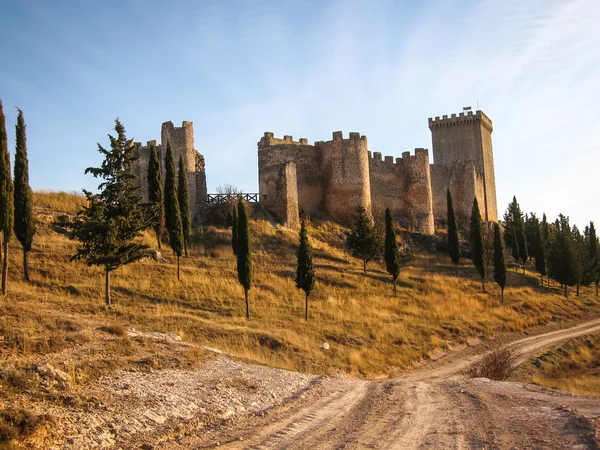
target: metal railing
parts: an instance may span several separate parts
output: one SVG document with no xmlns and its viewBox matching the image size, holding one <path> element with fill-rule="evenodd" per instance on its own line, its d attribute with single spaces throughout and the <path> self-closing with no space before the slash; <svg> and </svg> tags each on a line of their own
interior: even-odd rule
<svg viewBox="0 0 600 450">
<path fill-rule="evenodd" d="M 244 193 L 242 194 L 207 194 L 207 204 L 220 204 L 229 203 L 234 201 L 241 196 L 244 201 L 250 203 L 259 203 L 259 193 Z"/>
</svg>

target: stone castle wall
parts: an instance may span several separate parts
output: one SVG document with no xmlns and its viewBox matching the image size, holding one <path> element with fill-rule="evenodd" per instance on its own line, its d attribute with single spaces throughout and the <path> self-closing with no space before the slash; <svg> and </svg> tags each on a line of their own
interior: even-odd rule
<svg viewBox="0 0 600 450">
<path fill-rule="evenodd" d="M 193 123 L 185 120 L 180 127 L 175 127 L 173 122 L 166 122 L 161 125 L 161 142 L 160 146 L 156 141 L 148 141 L 146 147 L 137 142 L 137 148 L 133 155 L 137 158 L 132 167 L 132 171 L 138 178 L 140 193 L 144 200 L 148 201 L 148 186 L 147 175 L 150 153 L 150 145 L 156 145 L 162 172 L 163 183 L 165 179 L 165 167 L 164 160 L 168 141 L 171 145 L 177 174 L 179 159 L 182 156 L 187 175 L 188 189 L 190 197 L 190 206 L 193 225 L 197 226 L 200 220 L 202 212 L 205 206 L 207 194 L 205 166 L 204 158 L 194 147 Z"/>
<path fill-rule="evenodd" d="M 432 169 L 434 208 L 434 214 L 438 217 L 446 217 L 447 213 L 446 198 L 446 189 L 450 188 L 455 205 L 468 205 L 469 217 L 474 197 L 477 196 L 483 219 L 489 221 L 497 221 L 496 191 L 491 134 L 493 130 L 492 122 L 481 110 L 475 113 L 469 112 L 440 117 L 430 118 L 429 125 L 432 135 L 433 164 Z M 466 206 L 460 209 L 460 214 L 465 215 Z M 472 162 L 468 170 L 465 165 L 468 161 Z M 471 173 L 474 169 L 475 180 Z M 467 219 L 463 216 L 462 221 Z"/>
<path fill-rule="evenodd" d="M 315 143 L 322 156 L 322 170 L 324 193 L 324 207 L 333 218 L 347 223 L 356 212 L 356 206 L 363 206 L 367 211 L 371 211 L 371 199 L 369 169 L 369 160 L 366 136 L 362 136 L 358 133 L 350 133 L 348 140 L 343 138 L 342 132 L 333 132 L 333 141 Z"/>
<path fill-rule="evenodd" d="M 415 154 L 411 156 L 409 152 L 404 152 L 401 159 L 387 156 L 382 160 L 381 153 L 375 151 L 369 160 L 370 166 L 370 186 L 373 208 L 373 214 L 382 217 L 386 208 L 390 208 L 394 216 L 405 228 L 427 234 L 434 234 L 434 228 L 432 196 L 428 150 L 420 148 L 415 150 Z"/>
<path fill-rule="evenodd" d="M 433 234 L 434 227 L 428 151 L 424 149 L 417 149 L 413 157 L 407 152 L 394 163 L 393 158 L 387 156 L 383 162 L 380 153 L 375 153 L 373 158 L 368 150 L 367 138 L 357 133 L 350 133 L 348 139 L 344 139 L 341 132 L 334 132 L 332 141 L 319 141 L 310 146 L 305 138 L 295 142 L 291 136 L 286 136 L 282 139 L 274 138 L 272 133 L 267 132 L 258 144 L 260 202 L 274 211 L 281 208 L 276 187 L 280 169 L 286 163 L 294 163 L 297 171 L 298 208 L 306 212 L 324 210 L 335 219 L 347 223 L 355 213 L 357 205 L 361 205 L 371 214 L 382 215 L 385 208 L 389 207 L 398 218 L 408 218 L 407 227 L 422 233 Z M 282 220 L 289 212 L 276 213 Z"/>
<path fill-rule="evenodd" d="M 263 168 L 259 189 L 265 200 L 261 200 L 261 204 L 273 211 L 284 224 L 289 227 L 297 227 L 299 223 L 298 191 L 297 172 L 296 163 L 291 162 L 273 165 Z"/>
</svg>

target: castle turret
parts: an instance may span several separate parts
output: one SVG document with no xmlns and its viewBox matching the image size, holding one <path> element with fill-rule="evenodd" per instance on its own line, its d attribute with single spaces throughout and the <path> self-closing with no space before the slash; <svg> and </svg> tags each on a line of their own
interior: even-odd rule
<svg viewBox="0 0 600 450">
<path fill-rule="evenodd" d="M 487 221 L 498 221 L 495 180 L 491 134 L 493 130 L 492 121 L 479 109 L 474 115 L 471 111 L 441 117 L 429 118 L 429 125 L 432 135 L 433 164 L 431 168 L 431 173 L 434 204 L 434 213 L 436 217 L 446 217 L 446 190 L 451 189 L 456 211 L 463 226 L 467 226 L 470 215 L 473 199 L 477 196 L 483 219 Z"/>
<path fill-rule="evenodd" d="M 324 193 L 324 205 L 326 209 L 333 218 L 343 221 L 347 221 L 355 214 L 357 205 L 363 206 L 371 215 L 371 200 L 367 138 L 357 133 L 350 133 L 348 139 L 343 139 L 342 132 L 333 132 L 333 141 L 317 143 L 317 147 L 322 151 L 322 166 Z"/>
</svg>

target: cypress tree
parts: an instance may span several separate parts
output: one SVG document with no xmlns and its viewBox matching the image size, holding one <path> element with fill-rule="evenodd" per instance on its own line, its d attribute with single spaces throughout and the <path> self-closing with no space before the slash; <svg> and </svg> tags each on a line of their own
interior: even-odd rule
<svg viewBox="0 0 600 450">
<path fill-rule="evenodd" d="M 315 271 L 313 265 L 313 255 L 312 248 L 309 241 L 306 228 L 305 219 L 303 219 L 301 223 L 301 228 L 299 234 L 300 242 L 297 254 L 297 262 L 296 287 L 303 290 L 305 294 L 305 320 L 308 320 L 308 301 L 310 293 L 314 288 L 315 282 Z"/>
<path fill-rule="evenodd" d="M 71 260 L 85 260 L 89 266 L 95 265 L 103 266 L 105 273 L 105 303 L 111 305 L 110 286 L 110 273 L 123 265 L 139 260 L 144 256 L 147 246 L 140 244 L 136 241 L 150 225 L 150 217 L 145 209 L 135 184 L 136 176 L 131 172 L 132 154 L 135 145 L 131 139 L 126 139 L 124 126 L 117 119 L 115 123 L 116 138 L 109 135 L 112 149 L 106 150 L 98 143 L 98 150 L 106 157 L 100 168 L 88 168 L 84 171 L 104 180 L 98 187 L 99 195 L 84 190 L 88 204 L 69 225 L 73 237 L 80 241 L 81 245 Z"/>
<path fill-rule="evenodd" d="M 16 129 L 16 147 L 14 173 L 14 221 L 15 219 L 14 228 L 15 234 L 22 246 L 23 250 L 23 261 L 24 279 L 30 281 L 29 273 L 28 256 L 32 248 L 33 239 L 35 232 L 35 219 L 33 213 L 33 196 L 29 183 L 28 162 L 26 142 L 26 126 L 22 112 L 19 108 Z"/>
<path fill-rule="evenodd" d="M 395 231 L 393 225 L 393 220 L 391 212 L 388 207 L 385 212 L 385 220 L 386 228 L 384 252 L 387 272 L 391 275 L 394 288 L 394 294 L 397 295 L 397 279 L 400 273 L 400 256 L 396 239 Z"/>
<path fill-rule="evenodd" d="M 555 235 L 550 248 L 549 267 L 549 275 L 564 287 L 564 294 L 567 299 L 568 296 L 568 287 L 576 285 L 578 281 L 577 276 L 577 265 L 579 264 L 577 252 L 575 248 L 573 236 L 568 217 L 561 214 L 555 223 Z"/>
<path fill-rule="evenodd" d="M 535 231 L 536 233 L 534 240 L 535 241 L 534 252 L 535 264 L 536 268 L 540 274 L 541 280 L 541 285 L 543 288 L 544 282 L 543 278 L 546 274 L 546 261 L 547 257 L 546 252 L 546 245 L 543 239 L 542 232 L 543 234 L 542 228 L 537 222 Z"/>
<path fill-rule="evenodd" d="M 180 210 L 182 226 L 184 249 L 185 256 L 188 257 L 187 243 L 191 230 L 191 219 L 190 200 L 188 187 L 187 176 L 182 156 L 180 154 L 178 172 L 178 198 Z"/>
<path fill-rule="evenodd" d="M 484 249 L 482 230 L 482 222 L 479 208 L 477 198 L 474 198 L 472 209 L 470 228 L 470 236 L 471 250 L 473 259 L 473 263 L 477 271 L 481 278 L 482 289 L 485 293 L 485 272 Z"/>
<path fill-rule="evenodd" d="M 232 214 L 232 242 L 231 240 L 233 253 L 237 256 L 238 231 L 238 221 L 237 206 L 236 202 L 233 203 Z"/>
<path fill-rule="evenodd" d="M 178 280 L 181 280 L 180 259 L 183 251 L 184 243 L 181 215 L 179 207 L 178 191 L 175 176 L 175 166 L 171 146 L 168 142 L 165 160 L 165 207 L 166 227 L 168 231 L 170 245 L 177 257 L 177 272 Z"/>
<path fill-rule="evenodd" d="M 252 269 L 250 245 L 249 228 L 248 219 L 245 204 L 243 201 L 238 201 L 238 227 L 237 258 L 237 264 L 238 280 L 244 289 L 244 293 L 246 306 L 246 318 L 249 319 L 249 305 L 248 292 L 251 288 L 252 274 Z"/>
<path fill-rule="evenodd" d="M 600 260 L 599 243 L 594 223 L 590 222 L 589 227 L 587 227 L 586 240 L 587 246 L 586 244 L 587 249 L 586 262 L 582 284 L 587 285 L 594 283 L 596 287 L 596 296 L 598 296 L 598 289 L 600 282 Z"/>
<path fill-rule="evenodd" d="M 518 253 L 523 266 L 524 274 L 525 272 L 525 265 L 527 261 L 528 257 L 527 241 L 523 224 L 521 223 L 519 227 L 516 230 L 516 237 L 518 245 L 519 252 Z"/>
<path fill-rule="evenodd" d="M 575 281 L 576 291 L 576 295 L 579 296 L 581 283 L 583 277 L 587 253 L 584 238 L 577 227 L 578 226 L 573 226 L 571 236 L 572 242 L 572 246 L 574 254 L 573 277 Z"/>
<path fill-rule="evenodd" d="M 503 243 L 500 232 L 500 227 L 498 223 L 494 223 L 494 279 L 495 281 L 501 289 L 501 294 L 502 302 L 504 299 L 504 290 L 506 286 L 507 278 L 507 271 L 505 262 L 504 257 L 504 248 Z"/>
<path fill-rule="evenodd" d="M 157 239 L 158 249 L 161 249 L 161 238 L 165 225 L 165 216 L 163 191 L 162 174 L 156 146 L 152 145 L 150 149 L 150 157 L 147 178 L 148 182 L 149 198 L 152 208 L 153 226 Z"/>
<path fill-rule="evenodd" d="M 8 150 L 8 141 L 2 102 L 0 100 L 0 230 L 3 234 L 3 247 L 4 253 L 2 275 L 2 295 L 6 295 L 7 291 L 8 259 L 9 242 L 12 236 L 14 224 L 14 188 L 11 175 L 10 162 L 10 156 Z"/>
<path fill-rule="evenodd" d="M 512 242 L 511 253 L 513 258 L 514 258 L 516 266 L 515 270 L 516 272 L 518 268 L 518 264 L 520 253 L 519 244 L 518 246 L 517 232 L 515 228 L 513 226 L 512 231 L 512 237 L 509 242 Z"/>
<path fill-rule="evenodd" d="M 447 191 L 447 206 L 448 228 L 448 251 L 451 259 L 456 268 L 456 272 L 458 273 L 458 266 L 460 259 L 460 251 L 457 220 L 454 212 L 453 205 L 452 197 L 449 189 Z"/>
<path fill-rule="evenodd" d="M 546 272 L 547 278 L 548 288 L 549 286 L 549 274 L 548 269 L 549 263 L 548 261 L 549 253 L 550 226 L 547 220 L 546 214 L 544 212 L 541 225 L 541 240 L 540 242 L 543 247 L 543 251 L 545 259 Z"/>
<path fill-rule="evenodd" d="M 372 259 L 380 252 L 381 242 L 381 238 L 372 219 L 367 213 L 364 207 L 358 206 L 356 209 L 357 213 L 354 218 L 354 222 L 350 232 L 346 234 L 346 244 L 353 256 L 357 257 L 363 261 L 363 268 L 365 274 L 367 271 L 367 263 Z"/>
</svg>

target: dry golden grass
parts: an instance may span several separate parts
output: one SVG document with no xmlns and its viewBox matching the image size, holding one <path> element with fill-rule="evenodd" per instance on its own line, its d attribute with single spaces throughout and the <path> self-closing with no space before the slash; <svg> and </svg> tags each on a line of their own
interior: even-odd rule
<svg viewBox="0 0 600 450">
<path fill-rule="evenodd" d="M 183 281 L 177 281 L 175 259 L 169 249 L 163 247 L 161 262 L 147 260 L 121 268 L 112 275 L 113 307 L 108 311 L 103 305 L 103 274 L 101 269 L 67 261 L 75 250 L 76 243 L 55 232 L 46 224 L 40 223 L 30 258 L 32 283 L 21 282 L 21 254 L 17 243 L 12 243 L 9 296 L 0 301 L 0 336 L 4 336 L 5 354 L 22 355 L 53 352 L 88 345 L 76 327 L 133 327 L 144 330 L 179 333 L 185 340 L 217 348 L 256 362 L 311 373 L 348 373 L 372 377 L 385 375 L 394 370 L 408 367 L 433 351 L 474 336 L 488 338 L 498 333 L 528 329 L 554 321 L 575 319 L 600 312 L 600 301 L 584 288 L 581 296 L 564 299 L 558 289 L 539 288 L 537 275 L 510 272 L 505 301 L 501 303 L 499 289 L 492 283 L 487 284 L 488 293 L 482 293 L 473 268 L 466 263 L 460 267 L 459 276 L 444 255 L 421 254 L 405 262 L 400 276 L 398 297 L 394 294 L 383 264 L 376 262 L 369 263 L 369 274 L 363 274 L 360 262 L 343 250 L 343 228 L 333 223 L 315 223 L 308 228 L 314 248 L 317 285 L 310 299 L 310 320 L 303 321 L 304 296 L 294 285 L 296 232 L 278 227 L 259 219 L 251 223 L 254 276 L 250 297 L 251 320 L 244 320 L 243 292 L 237 281 L 234 258 L 229 245 L 230 231 L 210 228 L 193 236 L 189 258 L 183 258 Z M 49 206 L 55 194 L 36 194 L 36 201 Z M 71 210 L 82 198 L 76 197 L 57 210 Z M 150 245 L 155 246 L 154 236 L 149 233 L 143 239 Z M 323 342 L 329 342 L 330 350 L 320 349 Z"/>
<path fill-rule="evenodd" d="M 521 379 L 546 387 L 569 391 L 574 393 L 600 396 L 600 335 L 596 334 L 582 337 L 553 348 L 530 360 L 522 370 Z"/>
</svg>

